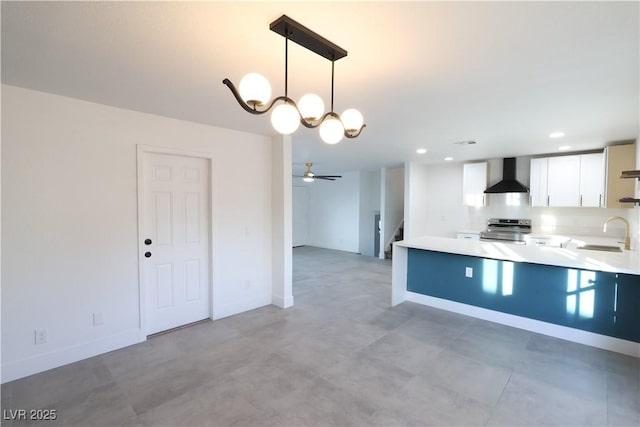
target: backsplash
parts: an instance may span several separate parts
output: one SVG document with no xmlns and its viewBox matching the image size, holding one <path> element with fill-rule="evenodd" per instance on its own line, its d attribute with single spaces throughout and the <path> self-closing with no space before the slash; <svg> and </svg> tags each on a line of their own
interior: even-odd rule
<svg viewBox="0 0 640 427">
<path fill-rule="evenodd" d="M 566 208 L 536 207 L 528 206 L 527 194 L 521 194 L 522 200 L 518 200 L 518 194 L 489 194 L 488 206 L 475 208 L 468 208 L 468 215 L 467 228 L 480 230 L 485 228 L 487 219 L 491 217 L 506 218 L 523 218 L 532 219 L 533 233 L 571 235 L 595 236 L 624 237 L 625 229 L 622 222 L 611 222 L 605 235 L 602 230 L 604 222 L 611 216 L 620 216 L 627 219 L 631 224 L 632 236 L 638 228 L 637 226 L 638 216 L 633 209 L 611 209 L 570 207 Z"/>
</svg>

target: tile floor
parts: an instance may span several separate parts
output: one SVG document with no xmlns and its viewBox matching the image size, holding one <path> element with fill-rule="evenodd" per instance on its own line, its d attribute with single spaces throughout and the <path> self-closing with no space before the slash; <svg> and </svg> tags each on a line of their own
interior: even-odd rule
<svg viewBox="0 0 640 427">
<path fill-rule="evenodd" d="M 191 426 L 476 425 L 616 425 L 640 426 L 640 360 L 407 302 L 390 309 L 390 262 L 332 250 L 305 247 L 294 249 L 294 308 L 283 310 L 271 306 L 160 336 L 136 345 L 2 385 L 2 410 L 29 408 L 57 409 L 58 420 L 37 425 Z"/>
</svg>

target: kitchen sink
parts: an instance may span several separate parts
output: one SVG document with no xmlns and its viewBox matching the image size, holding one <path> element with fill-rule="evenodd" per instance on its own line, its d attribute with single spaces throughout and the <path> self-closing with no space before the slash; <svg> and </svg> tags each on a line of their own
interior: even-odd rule
<svg viewBox="0 0 640 427">
<path fill-rule="evenodd" d="M 613 252 L 622 252 L 622 250 L 619 246 L 597 245 L 591 244 L 587 244 L 582 246 L 578 246 L 577 249 L 590 250 L 604 251 Z"/>
</svg>

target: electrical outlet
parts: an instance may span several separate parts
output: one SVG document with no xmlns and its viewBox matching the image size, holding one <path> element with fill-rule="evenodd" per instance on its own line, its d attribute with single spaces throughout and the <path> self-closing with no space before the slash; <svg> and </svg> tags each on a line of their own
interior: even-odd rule
<svg viewBox="0 0 640 427">
<path fill-rule="evenodd" d="M 103 325 L 103 316 L 101 312 L 94 312 L 93 315 L 93 324 L 94 326 L 98 326 Z"/>
<path fill-rule="evenodd" d="M 465 270 L 465 277 L 470 278 L 474 277 L 473 276 L 473 268 L 471 267 L 466 267 Z"/>
<path fill-rule="evenodd" d="M 36 329 L 34 332 L 34 342 L 36 345 L 41 344 L 43 344 L 47 342 L 47 331 L 42 329 Z"/>
</svg>

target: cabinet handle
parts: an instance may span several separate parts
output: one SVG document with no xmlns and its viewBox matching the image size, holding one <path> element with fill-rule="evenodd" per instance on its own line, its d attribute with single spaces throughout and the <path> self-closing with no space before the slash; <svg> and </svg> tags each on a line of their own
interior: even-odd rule
<svg viewBox="0 0 640 427">
<path fill-rule="evenodd" d="M 580 206 L 582 207 L 583 205 L 583 196 L 581 195 L 580 194 L 579 205 Z"/>
<path fill-rule="evenodd" d="M 598 206 L 601 207 L 602 207 L 602 194 L 599 194 L 599 202 Z"/>
<path fill-rule="evenodd" d="M 551 196 L 547 195 L 547 207 L 550 206 L 550 197 Z"/>
<path fill-rule="evenodd" d="M 529 205 L 532 206 L 532 195 L 533 194 L 529 193 Z"/>
</svg>

